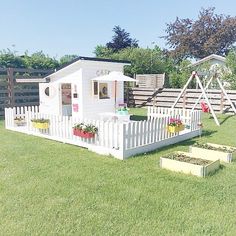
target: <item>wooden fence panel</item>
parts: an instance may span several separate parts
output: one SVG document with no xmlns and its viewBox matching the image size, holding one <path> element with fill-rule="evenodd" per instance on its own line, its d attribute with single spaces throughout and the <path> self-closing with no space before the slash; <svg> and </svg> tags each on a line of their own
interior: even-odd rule
<svg viewBox="0 0 236 236">
<path fill-rule="evenodd" d="M 152 95 L 156 93 L 156 90 L 151 89 L 139 88 L 133 88 L 129 90 L 128 97 L 129 104 L 127 104 L 131 107 L 138 107 L 153 106 L 169 108 L 171 107 L 181 91 L 181 89 L 174 89 L 166 88 L 159 90 L 157 94 L 153 97 Z M 221 90 L 208 90 L 207 94 L 212 105 L 214 110 L 217 112 L 233 112 L 225 96 L 222 96 Z M 191 109 L 197 99 L 201 95 L 201 90 L 191 89 L 187 89 L 185 95 L 179 101 L 176 106 L 176 108 L 182 108 Z M 228 95 L 236 107 L 236 90 L 227 90 Z M 201 109 L 200 104 L 195 109 Z"/>
<path fill-rule="evenodd" d="M 50 70 L 26 69 L 22 68 L 1 68 L 0 71 L 0 117 L 4 116 L 4 107 L 25 106 L 32 106 L 39 105 L 39 89 L 38 84 L 41 78 L 42 78 L 47 74 L 51 72 Z M 26 76 L 24 76 L 27 75 L 27 79 Z"/>
</svg>

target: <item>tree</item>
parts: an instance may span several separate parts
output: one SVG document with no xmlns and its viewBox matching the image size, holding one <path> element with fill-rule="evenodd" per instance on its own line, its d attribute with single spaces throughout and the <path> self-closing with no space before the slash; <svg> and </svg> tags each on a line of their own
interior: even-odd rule
<svg viewBox="0 0 236 236">
<path fill-rule="evenodd" d="M 41 69 L 54 69 L 60 66 L 59 65 L 58 61 L 54 58 L 51 58 L 43 53 L 41 50 L 40 52 L 33 53 L 30 57 L 26 52 L 24 56 L 22 56 L 23 59 L 25 63 L 26 68 Z"/>
<path fill-rule="evenodd" d="M 230 86 L 228 86 L 232 89 L 236 89 L 236 48 L 232 48 L 229 53 L 226 57 L 226 65 L 230 70 L 230 72 L 224 76 L 223 80 L 227 81 L 228 83 L 229 81 Z"/>
<path fill-rule="evenodd" d="M 169 86 L 172 88 L 183 88 L 183 87 L 186 83 L 190 76 L 192 71 L 190 66 L 191 64 L 191 62 L 187 60 L 183 60 L 171 70 L 168 77 L 169 77 Z M 190 84 L 190 87 L 194 87 L 194 84 Z"/>
<path fill-rule="evenodd" d="M 174 67 L 172 60 L 168 58 L 164 52 L 157 46 L 153 49 L 147 48 L 146 49 L 142 48 L 127 48 L 120 51 L 116 53 L 111 54 L 109 58 L 113 59 L 122 60 L 127 60 L 131 62 L 131 66 L 126 66 L 125 69 L 125 74 L 132 76 L 135 74 L 150 74 L 167 73 L 173 70 L 173 65 Z"/>
<path fill-rule="evenodd" d="M 181 59 L 188 58 L 193 58 L 200 59 L 214 53 L 220 55 L 225 56 L 228 52 L 230 48 L 236 41 L 236 17 L 232 17 L 223 15 L 219 15 L 214 13 L 215 8 L 210 8 L 206 9 L 202 9 L 199 14 L 198 18 L 196 21 L 189 19 L 179 19 L 178 17 L 174 23 L 167 24 L 167 28 L 166 31 L 167 35 L 163 37 L 167 42 L 167 46 L 168 44 L 173 50 L 171 51 L 173 57 Z"/>
<path fill-rule="evenodd" d="M 113 28 L 113 32 L 115 33 L 113 37 L 112 36 L 112 41 L 108 42 L 106 45 L 107 48 L 112 50 L 112 52 L 117 52 L 123 49 L 128 48 L 137 48 L 138 46 L 138 40 L 130 38 L 130 33 L 126 32 L 125 29 L 121 29 L 121 27 L 120 26 L 116 26 Z"/>
<path fill-rule="evenodd" d="M 105 46 L 99 45 L 97 45 L 94 51 L 94 55 L 95 53 L 96 57 L 103 58 L 109 58 L 110 56 L 113 52 L 113 51 Z"/>
<path fill-rule="evenodd" d="M 6 68 L 9 67 L 20 68 L 24 68 L 25 66 L 25 65 L 24 61 L 22 57 L 16 55 L 16 52 L 14 52 L 9 49 L 5 50 L 0 51 L 0 67 Z"/>
<path fill-rule="evenodd" d="M 64 65 L 69 63 L 78 57 L 78 55 L 65 55 L 61 57 L 60 60 L 60 65 Z"/>
</svg>

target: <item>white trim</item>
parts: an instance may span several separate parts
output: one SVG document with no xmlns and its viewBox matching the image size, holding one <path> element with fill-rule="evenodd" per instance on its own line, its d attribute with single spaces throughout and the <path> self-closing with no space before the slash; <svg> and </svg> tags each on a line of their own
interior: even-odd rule
<svg viewBox="0 0 236 236">
<path fill-rule="evenodd" d="M 196 66 L 210 60 L 214 59 L 218 60 L 222 62 L 225 62 L 226 60 L 226 58 L 215 54 L 211 54 L 213 55 L 210 55 L 195 62 L 190 65 L 191 66 Z"/>
</svg>

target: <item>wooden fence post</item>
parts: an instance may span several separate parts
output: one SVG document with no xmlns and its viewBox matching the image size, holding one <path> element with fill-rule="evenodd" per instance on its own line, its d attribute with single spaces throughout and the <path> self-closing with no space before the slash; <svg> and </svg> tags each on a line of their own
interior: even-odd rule
<svg viewBox="0 0 236 236">
<path fill-rule="evenodd" d="M 15 105 L 14 90 L 14 77 L 13 73 L 14 69 L 12 68 L 7 68 L 7 85 L 8 101 L 8 105 L 12 107 L 16 106 Z"/>
<path fill-rule="evenodd" d="M 129 98 L 130 88 L 128 86 L 126 93 L 126 103 L 129 108 Z"/>
<path fill-rule="evenodd" d="M 220 106 L 220 113 L 223 113 L 224 107 L 224 94 L 222 90 L 221 89 L 221 93 Z"/>
<path fill-rule="evenodd" d="M 186 106 L 187 100 L 186 102 L 187 97 L 186 99 L 187 92 L 185 91 L 183 95 L 183 108 L 186 108 Z"/>
</svg>

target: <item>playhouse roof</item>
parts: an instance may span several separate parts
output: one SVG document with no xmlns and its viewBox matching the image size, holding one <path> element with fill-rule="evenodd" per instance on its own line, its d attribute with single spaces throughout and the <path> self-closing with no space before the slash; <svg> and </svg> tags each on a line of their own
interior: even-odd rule
<svg viewBox="0 0 236 236">
<path fill-rule="evenodd" d="M 59 71 L 63 70 L 68 67 L 68 68 L 75 63 L 79 61 L 90 61 L 105 62 L 118 63 L 120 64 L 131 65 L 131 62 L 127 60 L 117 60 L 101 58 L 90 57 L 86 57 L 80 56 L 76 58 L 75 59 L 59 68 L 52 73 L 49 74 L 44 77 L 46 78 L 50 78 L 53 74 L 53 76 L 57 74 Z"/>
<path fill-rule="evenodd" d="M 225 62 L 226 58 L 225 60 L 225 57 L 214 54 L 212 54 L 195 62 L 190 65 L 193 66 L 197 66 L 203 63 L 214 59 L 215 60 L 222 61 L 220 62 Z"/>
</svg>

